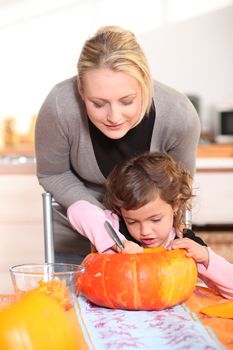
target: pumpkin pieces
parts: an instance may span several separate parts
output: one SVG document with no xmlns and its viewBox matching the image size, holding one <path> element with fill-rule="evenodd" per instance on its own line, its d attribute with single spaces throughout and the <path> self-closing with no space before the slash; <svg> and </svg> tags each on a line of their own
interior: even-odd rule
<svg viewBox="0 0 233 350">
<path fill-rule="evenodd" d="M 57 300 L 43 293 L 36 291 L 31 291 L 22 296 L 21 300 L 12 304 L 4 309 L 0 313 L 0 349 L 9 350 L 67 350 L 65 349 L 74 350 L 78 349 L 78 341 L 75 328 L 64 309 Z"/>
<path fill-rule="evenodd" d="M 229 319 L 233 319 L 233 300 L 228 300 L 228 301 L 221 303 L 209 306 L 204 308 L 200 310 L 200 312 L 209 316 L 216 317 L 224 318 Z"/>
<path fill-rule="evenodd" d="M 93 253 L 88 255 L 83 261 L 86 271 L 80 278 L 81 292 L 87 299 L 98 305 L 106 307 L 133 310 L 161 310 L 173 306 L 186 300 L 191 294 L 195 287 L 197 276 L 197 271 L 196 264 L 193 259 L 186 257 L 186 251 L 181 249 L 168 251 L 163 248 L 153 249 L 150 252 L 134 254 L 99 254 Z"/>
<path fill-rule="evenodd" d="M 56 299 L 62 307 L 66 310 L 68 310 L 72 305 L 72 298 L 69 294 L 65 281 L 61 280 L 53 279 L 54 280 L 46 281 L 46 282 L 42 280 L 38 281 L 39 286 L 36 288 L 32 290 L 36 291 L 41 292 Z M 31 293 L 30 290 L 29 292 L 25 292 L 25 294 L 30 293 Z"/>
</svg>

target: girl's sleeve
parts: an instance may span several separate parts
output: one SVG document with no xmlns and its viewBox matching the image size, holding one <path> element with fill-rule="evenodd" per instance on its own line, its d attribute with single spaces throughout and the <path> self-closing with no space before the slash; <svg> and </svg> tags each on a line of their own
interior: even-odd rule
<svg viewBox="0 0 233 350">
<path fill-rule="evenodd" d="M 109 210 L 103 209 L 95 205 L 83 200 L 81 200 L 76 202 L 69 207 L 67 211 L 67 216 L 70 223 L 72 227 L 82 235 L 88 238 L 95 247 L 99 253 L 105 252 L 108 253 L 112 253 L 114 252 L 111 248 L 115 243 L 110 236 L 107 231 L 105 227 L 105 221 L 110 220 L 113 226 L 116 230 L 120 239 L 125 241 L 125 237 L 119 232 L 119 220 L 118 216 Z"/>
<path fill-rule="evenodd" d="M 199 276 L 207 285 L 209 287 L 215 290 L 219 294 L 229 299 L 233 299 L 233 265 L 221 256 L 215 253 L 212 249 L 208 247 L 209 257 L 209 264 L 207 269 L 203 264 L 197 264 Z"/>
</svg>

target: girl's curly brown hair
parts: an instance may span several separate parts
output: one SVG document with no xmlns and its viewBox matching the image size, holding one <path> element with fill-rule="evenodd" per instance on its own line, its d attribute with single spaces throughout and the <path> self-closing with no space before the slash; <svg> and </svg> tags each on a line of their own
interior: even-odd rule
<svg viewBox="0 0 233 350">
<path fill-rule="evenodd" d="M 158 196 L 163 200 L 174 208 L 178 204 L 178 210 L 174 216 L 174 225 L 175 229 L 180 230 L 184 227 L 184 216 L 186 209 L 190 209 L 189 199 L 193 196 L 192 191 L 192 179 L 189 173 L 182 166 L 166 153 L 156 152 L 147 152 L 124 161 L 116 166 L 109 175 L 106 182 L 106 189 L 104 201 L 106 207 L 121 216 L 121 208 L 128 210 L 133 210 L 141 207 Z"/>
</svg>

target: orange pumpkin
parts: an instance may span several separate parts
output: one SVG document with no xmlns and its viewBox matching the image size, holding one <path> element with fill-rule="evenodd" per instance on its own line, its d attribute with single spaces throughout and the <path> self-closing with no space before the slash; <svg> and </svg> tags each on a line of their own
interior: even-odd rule
<svg viewBox="0 0 233 350">
<path fill-rule="evenodd" d="M 83 261 L 86 271 L 80 278 L 81 287 L 81 291 L 86 298 L 98 305 L 107 307 L 134 310 L 161 310 L 173 306 L 186 300 L 191 294 L 195 287 L 197 276 L 197 271 L 196 264 L 192 258 L 186 258 L 186 250 L 167 250 L 159 248 L 144 253 L 134 254 L 99 254 L 93 253 L 88 255 Z"/>
<path fill-rule="evenodd" d="M 33 292 L 25 293 L 21 301 L 14 303 L 0 312 L 0 349 L 5 350 L 74 350 L 79 349 L 75 328 L 61 304 L 52 297 L 49 296 L 37 291 Z"/>
</svg>

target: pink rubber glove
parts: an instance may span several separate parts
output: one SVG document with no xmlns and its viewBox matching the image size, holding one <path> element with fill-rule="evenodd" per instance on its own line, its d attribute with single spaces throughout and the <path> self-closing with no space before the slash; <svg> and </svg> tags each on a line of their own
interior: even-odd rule
<svg viewBox="0 0 233 350">
<path fill-rule="evenodd" d="M 88 238 L 95 247 L 99 253 L 105 252 L 110 253 L 114 253 L 115 251 L 111 249 L 115 244 L 104 226 L 105 220 L 110 220 L 114 228 L 116 229 L 120 239 L 124 242 L 125 238 L 119 231 L 119 217 L 113 213 L 109 210 L 105 210 L 100 208 L 95 205 L 88 202 L 84 200 L 81 200 L 76 202 L 69 207 L 67 211 L 67 216 L 70 223 L 72 227 L 82 235 Z"/>
</svg>

